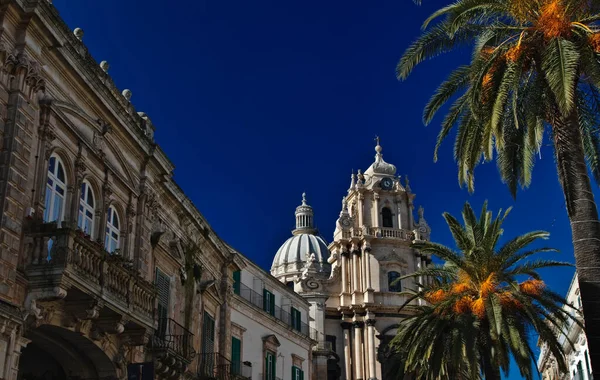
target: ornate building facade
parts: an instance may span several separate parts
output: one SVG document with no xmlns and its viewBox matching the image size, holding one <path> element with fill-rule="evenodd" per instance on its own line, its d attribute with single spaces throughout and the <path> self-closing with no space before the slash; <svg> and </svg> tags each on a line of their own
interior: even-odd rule
<svg viewBox="0 0 600 380">
<path fill-rule="evenodd" d="M 415 287 L 414 283 L 399 278 L 430 264 L 431 258 L 422 256 L 409 246 L 415 240 L 429 240 L 430 229 L 423 215 L 423 209 L 419 208 L 417 221 L 413 219 L 414 196 L 407 179 L 403 182 L 396 175 L 396 166 L 383 161 L 382 148 L 377 141 L 375 160 L 365 172 L 352 175 L 349 189 L 343 199 L 332 242 L 328 246 L 314 227 L 314 213 L 303 195 L 302 203 L 296 210 L 296 227 L 291 238 L 282 245 L 274 258 L 271 274 L 296 291 L 310 303 L 311 326 L 318 332 L 315 338 L 318 343 L 313 353 L 316 379 L 340 379 L 367 380 L 383 379 L 388 354 L 387 345 L 396 332 L 398 320 L 404 316 L 398 311 L 407 299 L 397 292 Z"/>
<path fill-rule="evenodd" d="M 328 246 L 314 227 L 314 213 L 304 197 L 296 212 L 296 230 L 277 252 L 270 275 L 222 241 L 172 178 L 174 167 L 154 139 L 154 126 L 148 115 L 135 109 L 128 89 L 119 92 L 108 73 L 109 63 L 94 60 L 83 42 L 84 30 L 67 28 L 50 0 L 0 0 L 0 295 L 0 379 L 15 380 L 60 379 L 215 379 L 292 380 L 314 379 L 381 379 L 385 369 L 387 341 L 394 335 L 404 298 L 397 292 L 414 284 L 397 281 L 399 277 L 426 265 L 431 258 L 420 256 L 409 247 L 414 239 L 429 239 L 430 230 L 420 210 L 418 220 L 413 220 L 414 196 L 407 181 L 396 177 L 396 167 L 384 161 L 378 143 L 374 163 L 364 172 L 353 176 L 336 225 L 333 240 Z"/>
<path fill-rule="evenodd" d="M 258 379 L 263 372 L 262 359 L 247 360 L 257 370 L 244 374 L 239 344 L 243 340 L 243 349 L 282 354 L 290 363 L 307 372 L 313 343 L 307 330 L 299 333 L 294 329 L 308 324 L 308 303 L 224 244 L 172 178 L 174 167 L 154 140 L 154 126 L 146 113 L 137 111 L 131 102 L 131 90 L 118 91 L 108 73 L 109 63 L 94 61 L 83 42 L 83 30 L 67 28 L 50 0 L 0 0 L 0 261 L 0 379 L 15 380 L 58 379 L 124 379 L 129 377 L 145 379 Z M 239 314 L 256 315 L 256 309 L 234 290 L 235 274 L 243 270 L 268 279 L 269 287 L 276 288 L 280 298 L 294 301 L 276 306 L 287 313 L 294 304 L 302 322 L 278 323 L 277 315 L 262 315 L 278 326 L 272 332 L 257 329 Z"/>
<path fill-rule="evenodd" d="M 542 380 L 592 380 L 592 375 L 589 358 L 589 351 L 587 343 L 587 339 L 584 331 L 580 326 L 570 320 L 563 330 L 568 331 L 568 339 L 574 344 L 571 345 L 564 334 L 560 334 L 559 341 L 565 354 L 568 372 L 561 372 L 555 358 L 548 348 L 546 344 L 541 344 L 537 365 Z M 572 280 L 565 299 L 569 305 L 577 310 L 581 311 L 582 305 L 579 290 L 579 284 L 576 273 Z M 580 314 L 576 316 L 583 323 L 583 319 Z M 573 310 L 567 306 L 562 306 L 566 309 Z"/>
</svg>

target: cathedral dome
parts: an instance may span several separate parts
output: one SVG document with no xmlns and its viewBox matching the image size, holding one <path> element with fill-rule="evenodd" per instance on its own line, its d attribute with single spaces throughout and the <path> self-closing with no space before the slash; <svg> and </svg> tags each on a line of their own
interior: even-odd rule
<svg viewBox="0 0 600 380">
<path fill-rule="evenodd" d="M 327 245 L 323 239 L 319 236 L 308 234 L 299 234 L 289 238 L 279 249 L 275 257 L 272 265 L 271 272 L 274 275 L 292 274 L 301 272 L 309 259 L 314 253 L 314 259 L 320 268 L 327 264 L 327 260 L 329 256 Z"/>
<path fill-rule="evenodd" d="M 275 276 L 291 276 L 300 274 L 309 260 L 314 261 L 317 266 L 320 270 L 327 270 L 329 266 L 327 262 L 329 255 L 329 251 L 326 243 L 323 238 L 317 235 L 317 231 L 313 226 L 313 221 L 314 213 L 312 207 L 307 204 L 305 194 L 303 194 L 302 204 L 298 206 L 295 213 L 296 217 L 296 229 L 292 231 L 294 236 L 290 237 L 279 249 L 273 261 L 271 270 L 271 274 Z"/>
</svg>

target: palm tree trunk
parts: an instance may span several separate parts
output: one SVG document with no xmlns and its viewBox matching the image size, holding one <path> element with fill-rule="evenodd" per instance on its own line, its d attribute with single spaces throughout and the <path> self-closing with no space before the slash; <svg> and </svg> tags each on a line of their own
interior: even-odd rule
<svg viewBox="0 0 600 380">
<path fill-rule="evenodd" d="M 600 224 L 589 177 L 585 158 L 581 132 L 579 128 L 578 115 L 576 109 L 567 118 L 563 118 L 554 124 L 552 128 L 559 178 L 565 198 L 572 231 L 572 238 L 580 287 L 580 292 L 584 315 L 586 332 L 592 369 L 595 378 L 600 378 L 600 300 L 598 296 L 600 292 Z"/>
</svg>

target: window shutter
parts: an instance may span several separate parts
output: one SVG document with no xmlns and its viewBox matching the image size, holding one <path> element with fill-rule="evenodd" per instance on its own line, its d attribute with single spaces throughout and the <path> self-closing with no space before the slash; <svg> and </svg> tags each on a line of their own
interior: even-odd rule
<svg viewBox="0 0 600 380">
<path fill-rule="evenodd" d="M 272 379 L 275 380 L 276 378 L 276 359 L 275 355 L 272 355 Z"/>
<path fill-rule="evenodd" d="M 268 300 L 267 296 L 268 292 L 266 289 L 263 289 L 263 310 L 265 311 L 269 310 L 267 309 L 268 305 Z"/>
<path fill-rule="evenodd" d="M 239 375 L 241 374 L 241 342 L 238 338 L 232 337 L 232 355 L 231 357 L 233 373 Z"/>
<path fill-rule="evenodd" d="M 158 318 L 167 318 L 170 300 L 170 278 L 164 273 L 160 269 L 156 268 L 155 284 L 158 294 Z"/>
<path fill-rule="evenodd" d="M 270 311 L 271 315 L 275 315 L 275 298 L 273 294 L 274 293 L 270 293 Z"/>
<path fill-rule="evenodd" d="M 240 271 L 236 271 L 234 272 L 233 273 L 233 277 L 234 283 L 233 285 L 234 293 L 240 295 L 240 289 L 241 277 L 241 273 Z"/>
<path fill-rule="evenodd" d="M 300 374 L 300 380 L 304 380 L 304 372 L 303 370 L 299 370 Z"/>
</svg>

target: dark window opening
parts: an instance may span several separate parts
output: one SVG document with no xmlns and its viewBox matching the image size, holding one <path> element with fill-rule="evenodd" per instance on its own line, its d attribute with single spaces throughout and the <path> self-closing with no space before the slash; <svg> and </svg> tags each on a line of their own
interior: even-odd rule
<svg viewBox="0 0 600 380">
<path fill-rule="evenodd" d="M 392 212 L 388 207 L 384 207 L 382 210 L 382 226 L 386 228 L 393 228 L 393 221 Z"/>
<path fill-rule="evenodd" d="M 388 290 L 391 292 L 400 292 L 401 290 L 401 283 L 400 276 L 401 276 L 399 272 L 391 271 L 392 272 L 388 272 Z"/>
<path fill-rule="evenodd" d="M 290 281 L 286 283 L 286 285 L 289 289 L 294 290 L 294 282 L 292 281 Z"/>
<path fill-rule="evenodd" d="M 337 352 L 336 349 L 336 339 L 337 337 L 333 335 L 326 335 L 326 342 L 330 342 L 332 347 L 333 352 Z"/>
</svg>

